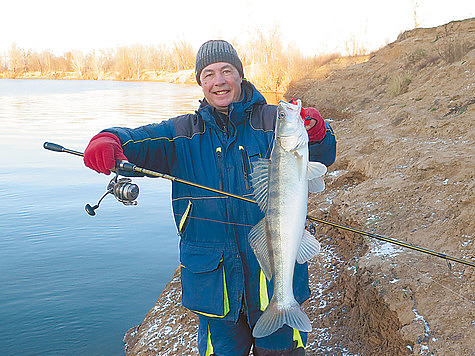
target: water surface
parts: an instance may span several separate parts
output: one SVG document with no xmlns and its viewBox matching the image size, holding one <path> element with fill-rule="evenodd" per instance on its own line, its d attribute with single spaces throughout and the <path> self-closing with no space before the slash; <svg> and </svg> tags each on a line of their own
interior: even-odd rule
<svg viewBox="0 0 475 356">
<path fill-rule="evenodd" d="M 45 141 L 55 142 L 73 150 L 83 151 L 92 136 L 104 128 L 112 126 L 135 127 L 193 111 L 198 107 L 201 93 L 200 87 L 162 83 L 93 81 L 28 80 L 4 80 L 0 81 L 0 149 L 2 160 L 0 167 L 0 200 L 3 204 L 0 213 L 0 336 L 1 353 L 7 355 L 123 355 L 123 336 L 127 329 L 139 324 L 153 305 L 178 264 L 177 248 L 178 238 L 172 219 L 170 197 L 170 182 L 159 179 L 141 178 L 133 180 L 141 187 L 137 207 L 126 207 L 110 196 L 105 198 L 95 217 L 88 216 L 83 209 L 86 203 L 95 204 L 105 190 L 110 178 L 85 168 L 81 157 L 44 150 L 42 146 Z"/>
</svg>

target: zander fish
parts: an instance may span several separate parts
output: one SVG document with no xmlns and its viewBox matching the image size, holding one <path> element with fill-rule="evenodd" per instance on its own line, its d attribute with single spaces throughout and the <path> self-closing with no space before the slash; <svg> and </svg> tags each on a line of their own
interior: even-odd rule
<svg viewBox="0 0 475 356">
<path fill-rule="evenodd" d="M 326 166 L 318 162 L 309 162 L 308 143 L 308 135 L 300 116 L 301 104 L 300 100 L 294 105 L 281 100 L 278 106 L 274 141 L 270 159 L 260 159 L 253 165 L 252 182 L 256 202 L 265 214 L 264 218 L 252 228 L 249 234 L 250 244 L 268 281 L 274 278 L 274 291 L 270 302 L 253 329 L 253 336 L 257 338 L 270 335 L 285 324 L 300 331 L 310 332 L 312 328 L 309 318 L 301 309 L 293 294 L 293 277 L 295 262 L 303 264 L 320 251 L 320 244 L 305 229 L 305 225 L 307 210 L 308 192 L 321 192 L 324 188 L 324 183 L 321 177 L 327 170 Z"/>
</svg>

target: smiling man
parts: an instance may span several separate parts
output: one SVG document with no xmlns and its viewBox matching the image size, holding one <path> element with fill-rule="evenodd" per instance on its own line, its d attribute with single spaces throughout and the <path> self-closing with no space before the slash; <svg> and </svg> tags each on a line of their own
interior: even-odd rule
<svg viewBox="0 0 475 356">
<path fill-rule="evenodd" d="M 200 75 L 199 81 L 201 84 L 205 98 L 210 105 L 214 107 L 220 112 L 224 114 L 228 114 L 228 106 L 233 102 L 239 101 L 241 94 L 242 75 L 233 65 L 223 62 L 220 62 L 211 64 L 204 68 Z"/>
<path fill-rule="evenodd" d="M 268 105 L 259 91 L 244 78 L 243 66 L 233 46 L 224 40 L 211 40 L 201 46 L 196 57 L 196 78 L 203 91 L 204 99 L 195 113 L 184 115 L 156 124 L 152 124 L 133 129 L 118 127 L 107 129 L 92 138 L 84 154 L 85 165 L 107 175 L 114 167 L 116 159 L 128 161 L 142 167 L 242 196 L 253 197 L 251 183 L 252 163 L 261 157 L 268 159 L 273 142 L 276 116 L 276 106 Z M 254 355 L 304 355 L 307 335 L 285 325 L 274 333 L 262 338 L 252 338 L 252 329 L 270 300 L 273 284 L 267 281 L 251 248 L 248 239 L 250 229 L 264 217 L 257 205 L 207 192 L 191 186 L 172 182 L 172 202 L 176 225 L 180 238 L 180 256 L 183 305 L 199 315 L 198 348 L 201 355 L 248 355 L 252 347 Z M 310 160 L 321 162 L 328 166 L 334 162 L 336 147 L 335 137 L 329 125 L 310 109 L 302 110 L 302 117 L 308 124 Z M 308 284 L 308 268 L 306 264 L 295 264 L 294 281 L 294 294 L 299 304 L 308 299 L 310 292 Z"/>
</svg>

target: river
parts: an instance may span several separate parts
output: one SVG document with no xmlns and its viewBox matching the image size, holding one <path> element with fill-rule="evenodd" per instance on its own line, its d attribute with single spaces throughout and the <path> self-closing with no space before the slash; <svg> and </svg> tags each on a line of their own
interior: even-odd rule
<svg viewBox="0 0 475 356">
<path fill-rule="evenodd" d="M 0 351 L 5 355 L 123 355 L 123 336 L 127 329 L 139 324 L 157 299 L 178 264 L 177 248 L 178 238 L 172 219 L 170 197 L 170 182 L 159 179 L 141 178 L 133 180 L 141 187 L 137 207 L 124 206 L 111 196 L 106 197 L 93 218 L 84 212 L 85 203 L 95 204 L 104 192 L 111 177 L 96 173 L 84 167 L 81 157 L 42 149 L 43 142 L 52 141 L 74 150 L 83 151 L 92 136 L 102 129 L 111 126 L 134 127 L 193 111 L 198 107 L 202 92 L 198 86 L 143 82 L 36 80 L 4 80 L 0 81 L 0 149 L 2 161 L 0 165 L 0 232 Z"/>
</svg>

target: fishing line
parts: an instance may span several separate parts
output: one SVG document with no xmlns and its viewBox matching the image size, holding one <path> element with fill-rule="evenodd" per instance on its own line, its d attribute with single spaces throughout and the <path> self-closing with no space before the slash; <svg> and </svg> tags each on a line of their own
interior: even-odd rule
<svg viewBox="0 0 475 356">
<path fill-rule="evenodd" d="M 400 263 L 401 263 L 407 267 L 411 268 L 413 270 L 421 275 L 425 277 L 427 277 L 433 282 L 443 288 L 449 291 L 455 295 L 470 303 L 475 304 L 475 301 L 471 300 L 466 297 L 447 287 L 433 279 L 430 275 L 417 270 L 417 269 L 410 265 L 402 261 L 397 262 Z"/>
<path fill-rule="evenodd" d="M 264 157 L 264 158 L 268 159 L 269 158 L 266 158 L 270 156 L 270 152 L 272 147 L 275 140 L 275 132 L 274 132 L 269 143 L 266 153 Z M 249 118 L 249 122 L 251 122 L 252 116 L 252 109 L 250 112 Z M 277 124 L 277 123 L 278 122 L 274 123 Z M 251 125 L 252 127 L 252 124 Z M 265 133 L 265 130 L 264 131 Z"/>
</svg>

